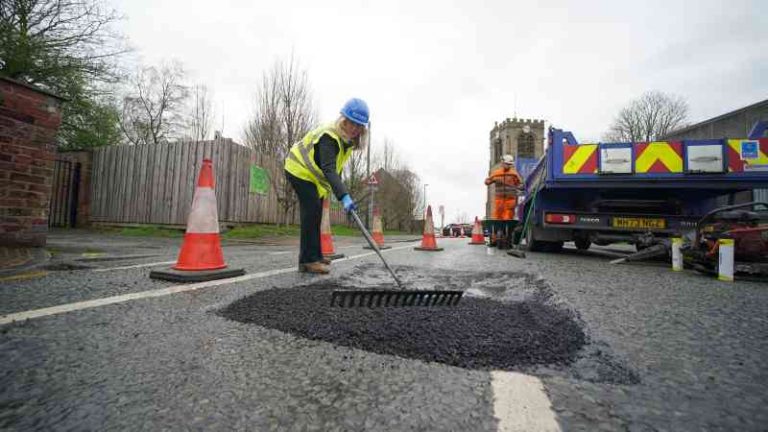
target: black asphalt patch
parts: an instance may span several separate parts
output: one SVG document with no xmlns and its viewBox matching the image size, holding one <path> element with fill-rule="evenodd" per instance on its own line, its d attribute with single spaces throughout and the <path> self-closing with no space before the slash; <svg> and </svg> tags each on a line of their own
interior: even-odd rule
<svg viewBox="0 0 768 432">
<path fill-rule="evenodd" d="M 220 311 L 221 316 L 240 322 L 258 325 L 290 333 L 313 340 L 320 340 L 373 352 L 473 369 L 490 370 L 516 370 L 522 367 L 537 365 L 567 365 L 573 362 L 586 341 L 586 335 L 571 312 L 548 301 L 548 294 L 540 290 L 518 301 L 505 300 L 465 295 L 458 306 L 450 307 L 355 309 L 330 308 L 329 304 L 332 289 L 350 289 L 349 285 L 327 280 L 321 283 L 295 288 L 278 288 L 259 292 L 237 301 Z M 368 289 L 391 289 L 391 286 L 367 286 Z"/>
</svg>

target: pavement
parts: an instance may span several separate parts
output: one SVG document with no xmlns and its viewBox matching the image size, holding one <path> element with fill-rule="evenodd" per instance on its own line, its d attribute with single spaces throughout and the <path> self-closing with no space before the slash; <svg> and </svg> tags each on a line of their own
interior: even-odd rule
<svg viewBox="0 0 768 432">
<path fill-rule="evenodd" d="M 465 289 L 466 310 L 457 309 L 447 333 L 428 321 L 452 318 L 448 315 L 399 312 L 361 321 L 358 315 L 299 318 L 328 309 L 311 307 L 334 287 L 379 287 L 390 282 L 376 255 L 363 249 L 359 239 L 337 238 L 337 249 L 347 257 L 334 263 L 331 276 L 297 274 L 295 245 L 225 244 L 224 251 L 229 266 L 246 268 L 247 275 L 230 280 L 184 285 L 148 279 L 149 270 L 174 263 L 181 239 L 138 239 L 79 232 L 56 232 L 51 235 L 52 259 L 31 277 L 0 282 L 0 430 L 478 430 L 620 430 L 633 431 L 764 430 L 768 420 L 768 370 L 764 367 L 768 346 L 768 290 L 765 284 L 746 282 L 725 283 L 689 272 L 675 273 L 662 264 L 609 265 L 609 261 L 629 251 L 603 247 L 581 253 L 569 246 L 562 254 L 529 253 L 527 259 L 517 259 L 490 248 L 467 245 L 468 239 L 437 239 L 444 252 L 414 252 L 414 243 L 396 243 L 384 255 L 407 285 L 422 288 L 444 286 Z M 547 354 L 564 327 L 584 335 L 576 350 L 556 359 L 539 354 L 529 361 L 498 351 L 510 361 L 499 365 L 476 350 L 474 364 L 463 363 L 458 355 L 468 352 L 467 332 L 487 347 L 498 347 L 509 335 Z M 435 350 L 398 349 L 397 334 L 382 329 L 395 321 L 409 325 L 400 332 L 405 343 L 428 331 Z M 485 303 L 495 313 L 480 331 L 472 332 Z M 245 319 L 227 315 L 226 310 L 250 303 Z M 496 327 L 496 320 L 519 329 L 532 325 L 530 334 Z M 311 335 L 304 332 L 307 323 L 317 323 Z M 288 319 L 292 306 L 302 313 Z M 372 333 L 366 323 L 383 330 Z"/>
</svg>

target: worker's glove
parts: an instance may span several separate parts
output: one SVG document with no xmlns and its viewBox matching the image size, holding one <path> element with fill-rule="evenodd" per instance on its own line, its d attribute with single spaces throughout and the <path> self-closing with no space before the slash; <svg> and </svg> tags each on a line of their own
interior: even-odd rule
<svg viewBox="0 0 768 432">
<path fill-rule="evenodd" d="M 356 205 L 352 199 L 349 194 L 345 194 L 341 199 L 342 204 L 344 209 L 347 213 L 349 213 L 354 210 L 358 210 Z"/>
</svg>

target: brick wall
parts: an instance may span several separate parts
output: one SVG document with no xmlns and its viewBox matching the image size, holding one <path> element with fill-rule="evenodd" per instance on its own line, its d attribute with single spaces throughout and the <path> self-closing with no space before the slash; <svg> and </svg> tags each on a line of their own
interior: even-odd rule
<svg viewBox="0 0 768 432">
<path fill-rule="evenodd" d="M 7 246 L 44 246 L 46 241 L 49 205 L 56 144 L 56 136 L 61 120 L 60 107 L 61 99 L 32 87 L 4 78 L 0 78 L 0 244 Z"/>
</svg>

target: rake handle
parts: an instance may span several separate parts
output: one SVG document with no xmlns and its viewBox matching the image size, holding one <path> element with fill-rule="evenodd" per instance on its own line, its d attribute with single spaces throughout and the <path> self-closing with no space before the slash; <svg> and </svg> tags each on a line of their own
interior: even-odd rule
<svg viewBox="0 0 768 432">
<path fill-rule="evenodd" d="M 355 210 L 350 210 L 349 214 L 350 214 L 370 246 L 374 250 L 381 260 L 386 268 L 390 273 L 396 282 L 399 288 L 403 288 L 402 284 L 381 253 L 376 243 L 361 221 Z"/>
</svg>

